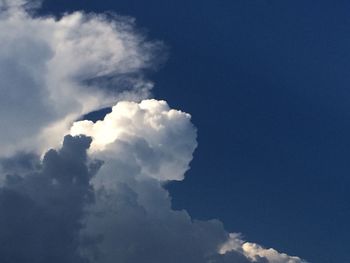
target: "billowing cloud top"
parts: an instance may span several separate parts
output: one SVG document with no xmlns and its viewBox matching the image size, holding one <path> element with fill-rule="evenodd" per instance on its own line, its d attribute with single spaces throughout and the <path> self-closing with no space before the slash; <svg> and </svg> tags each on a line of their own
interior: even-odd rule
<svg viewBox="0 0 350 263">
<path fill-rule="evenodd" d="M 84 134 L 93 138 L 93 142 L 91 146 L 91 151 L 99 156 L 104 155 L 106 151 L 111 156 L 122 156 L 132 159 L 141 169 L 140 174 L 164 181 L 171 180 L 182 180 L 192 158 L 192 154 L 197 145 L 196 140 L 196 132 L 190 121 L 190 115 L 176 110 L 170 109 L 165 101 L 149 100 L 145 100 L 140 103 L 122 101 L 117 104 L 112 108 L 112 112 L 106 116 L 104 120 L 96 123 L 89 121 L 82 121 L 74 123 L 71 130 L 71 135 L 77 135 Z M 133 156 L 125 156 L 130 152 Z"/>
<path fill-rule="evenodd" d="M 2 82 L 0 89 L 0 119 L 2 126 L 0 142 L 0 258 L 2 263 L 34 262 L 39 263 L 133 263 L 138 262 L 167 263 L 304 263 L 302 259 L 278 252 L 244 240 L 239 234 L 228 233 L 219 220 L 201 221 L 193 219 L 187 212 L 172 210 L 170 193 L 164 188 L 165 182 L 183 180 L 197 146 L 196 131 L 189 114 L 173 109 L 164 101 L 148 99 L 152 85 L 143 77 L 143 68 L 152 67 L 152 57 L 159 44 L 145 41 L 140 35 L 136 34 L 130 19 L 88 14 L 78 12 L 55 19 L 51 17 L 32 17 L 25 10 L 27 2 L 20 0 L 13 1 L 1 0 L 0 5 L 0 75 Z M 75 121 L 90 111 L 113 105 L 112 110 L 102 121 Z"/>
</svg>

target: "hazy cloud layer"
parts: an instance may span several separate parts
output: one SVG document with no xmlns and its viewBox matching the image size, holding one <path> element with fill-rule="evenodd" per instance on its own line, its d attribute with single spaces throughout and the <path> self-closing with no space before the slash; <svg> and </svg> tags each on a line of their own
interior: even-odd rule
<svg viewBox="0 0 350 263">
<path fill-rule="evenodd" d="M 186 211 L 176 211 L 171 208 L 171 198 L 164 186 L 167 182 L 183 180 L 197 146 L 196 131 L 189 114 L 170 108 L 165 101 L 146 100 L 153 85 L 143 78 L 143 70 L 153 66 L 152 57 L 159 47 L 157 43 L 145 42 L 141 36 L 136 34 L 131 19 L 89 14 L 78 12 L 55 19 L 51 17 L 32 17 L 25 10 L 31 2 L 19 0 L 14 1 L 0 0 L 0 75 L 2 82 L 0 88 L 0 120 L 2 128 L 0 136 L 0 236 L 0 261 L 6 263 L 47 262 L 58 263 L 115 263 L 120 262 L 179 263 L 301 263 L 306 261 L 243 240 L 239 234 L 229 234 L 219 220 L 201 221 L 193 219 Z M 101 122 L 75 121 L 85 113 L 111 105 L 113 110 Z"/>
</svg>

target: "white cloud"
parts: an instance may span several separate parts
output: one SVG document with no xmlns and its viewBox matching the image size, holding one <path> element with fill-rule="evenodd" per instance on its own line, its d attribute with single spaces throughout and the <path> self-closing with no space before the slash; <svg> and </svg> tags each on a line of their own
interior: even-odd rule
<svg viewBox="0 0 350 263">
<path fill-rule="evenodd" d="M 197 145 L 196 138 L 196 131 L 190 120 L 190 115 L 176 110 L 170 109 L 165 101 L 149 100 L 145 100 L 140 103 L 130 102 L 124 101 L 117 104 L 112 108 L 112 112 L 106 116 L 104 120 L 96 123 L 89 121 L 82 121 L 74 123 L 70 133 L 74 135 L 84 134 L 93 138 L 91 147 L 91 151 L 96 153 L 100 157 L 99 155 L 117 157 L 122 156 L 130 163 L 134 163 L 139 167 L 141 175 L 155 178 L 162 181 L 173 180 L 182 180 L 186 171 L 189 169 L 189 163 L 192 159 L 192 154 Z"/>
<path fill-rule="evenodd" d="M 221 254 L 225 254 L 234 251 L 241 253 L 254 262 L 258 262 L 262 258 L 267 259 L 268 263 L 307 263 L 307 262 L 298 257 L 292 256 L 282 253 L 280 253 L 274 249 L 271 248 L 267 249 L 257 244 L 243 241 L 240 235 L 235 233 L 231 233 L 228 240 L 220 247 L 219 252 Z"/>
<path fill-rule="evenodd" d="M 60 20 L 52 17 L 33 17 L 28 14 L 20 7 L 26 1 L 7 1 L 1 0 L 0 7 L 11 7 L 0 12 L 0 77 L 2 81 L 0 88 L 0 118 L 3 129 L 0 139 L 0 155 L 10 154 L 19 149 L 26 149 L 42 151 L 58 143 L 73 121 L 85 113 L 111 105 L 118 99 L 132 99 L 137 100 L 148 97 L 152 84 L 142 77 L 142 70 L 152 66 L 152 56 L 159 44 L 145 42 L 142 36 L 136 34 L 131 19 L 117 17 L 113 20 L 101 15 L 87 15 L 81 12 L 64 15 Z"/>
</svg>

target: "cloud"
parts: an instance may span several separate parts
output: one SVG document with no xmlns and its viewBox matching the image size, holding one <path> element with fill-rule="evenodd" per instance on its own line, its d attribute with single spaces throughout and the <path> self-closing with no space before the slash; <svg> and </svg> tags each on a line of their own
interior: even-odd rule
<svg viewBox="0 0 350 263">
<path fill-rule="evenodd" d="M 30 2 L 23 0 L 0 0 L 0 8 L 3 9 L 19 8 L 24 6 Z"/>
<path fill-rule="evenodd" d="M 9 155 L 19 150 L 35 150 L 41 153 L 46 149 L 59 143 L 73 121 L 88 112 L 112 105 L 119 99 L 128 99 L 137 100 L 148 97 L 153 84 L 144 78 L 143 71 L 154 66 L 155 62 L 155 55 L 160 48 L 160 44 L 155 42 L 147 42 L 142 35 L 138 34 L 134 28 L 134 23 L 132 19 L 123 17 L 109 17 L 105 15 L 86 14 L 79 12 L 64 15 L 60 18 L 31 16 L 20 6 L 34 3 L 20 0 L 13 1 L 1 0 L 0 5 L 1 9 L 0 16 L 0 76 L 2 83 L 0 90 L 0 117 L 3 128 L 0 140 L 0 155 Z"/>
<path fill-rule="evenodd" d="M 141 176 L 156 178 L 161 181 L 174 180 L 183 180 L 185 172 L 189 169 L 189 163 L 192 159 L 193 152 L 197 145 L 196 138 L 196 130 L 190 120 L 190 115 L 183 112 L 171 109 L 165 101 L 149 100 L 145 100 L 139 103 L 125 101 L 117 103 L 112 109 L 112 112 L 105 117 L 103 121 L 99 121 L 95 123 L 88 121 L 75 122 L 71 129 L 71 134 L 74 135 L 84 134 L 93 138 L 91 148 L 91 152 L 96 155 L 105 158 L 110 158 L 107 156 L 121 156 L 123 162 L 132 164 L 137 167 Z"/>
<path fill-rule="evenodd" d="M 9 263 L 25 262 L 96 263 L 137 262 L 168 263 L 301 263 L 306 261 L 243 240 L 240 235 L 227 232 L 219 220 L 200 221 L 193 218 L 185 211 L 172 210 L 170 193 L 163 187 L 168 181 L 183 181 L 197 146 L 196 131 L 189 114 L 173 109 L 164 101 L 148 99 L 152 85 L 143 75 L 144 70 L 154 66 L 154 56 L 159 47 L 158 43 L 148 42 L 136 32 L 131 19 L 78 12 L 64 15 L 60 18 L 31 16 L 26 10 L 31 2 L 19 0 L 12 1 L 0 0 L 0 75 L 2 82 L 0 89 L 0 120 L 3 127 L 0 138 L 0 262 Z M 95 123 L 87 120 L 75 121 L 88 112 L 114 105 L 112 111 L 102 120 Z"/>
<path fill-rule="evenodd" d="M 86 219 L 86 227 L 84 233 L 94 236 L 103 236 L 103 241 L 98 245 L 100 253 L 95 262 L 107 263 L 118 262 L 182 262 L 186 263 L 205 262 L 217 263 L 221 262 L 302 263 L 300 258 L 287 256 L 271 249 L 267 250 L 255 244 L 244 242 L 240 236 L 226 232 L 221 222 L 217 220 L 207 221 L 193 220 L 186 211 L 174 211 L 171 207 L 171 198 L 163 186 L 168 181 L 184 179 L 184 175 L 192 159 L 192 155 L 197 145 L 196 138 L 196 129 L 191 123 L 190 115 L 180 111 L 171 109 L 165 101 L 145 100 L 139 103 L 123 101 L 116 104 L 103 120 L 95 123 L 86 120 L 74 123 L 71 130 L 72 135 L 84 134 L 93 137 L 89 155 L 105 162 L 92 182 L 96 191 L 96 202 L 91 208 L 91 212 Z"/>
<path fill-rule="evenodd" d="M 61 150 L 51 150 L 46 153 L 42 161 L 38 157 L 23 155 L 14 157 L 11 162 L 7 161 L 3 168 L 7 174 L 5 184 L 0 189 L 0 254 L 1 262 L 8 263 L 20 262 L 55 263 L 69 262 L 73 263 L 86 262 L 80 254 L 80 231 L 83 227 L 82 220 L 85 214 L 85 205 L 91 203 L 94 199 L 94 193 L 90 180 L 101 164 L 100 162 L 88 162 L 86 151 L 92 139 L 85 137 L 76 137 L 66 136 Z M 17 161 L 22 170 L 21 174 L 13 171 L 13 166 Z M 35 166 L 22 161 L 28 159 L 31 163 L 36 162 Z"/>
<path fill-rule="evenodd" d="M 219 248 L 219 253 L 223 255 L 231 252 L 232 251 L 237 251 L 244 255 L 248 258 L 254 262 L 259 262 L 263 259 L 269 263 L 307 263 L 298 257 L 290 256 L 284 253 L 280 253 L 272 248 L 268 249 L 264 248 L 257 244 L 243 241 L 240 235 L 235 233 L 231 233 L 229 239 Z"/>
</svg>

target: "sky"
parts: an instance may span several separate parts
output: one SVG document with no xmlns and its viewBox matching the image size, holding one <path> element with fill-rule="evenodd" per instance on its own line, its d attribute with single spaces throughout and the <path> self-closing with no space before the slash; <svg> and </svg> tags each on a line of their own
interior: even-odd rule
<svg viewBox="0 0 350 263">
<path fill-rule="evenodd" d="M 4 262 L 173 262 L 219 262 L 318 263 L 349 262 L 350 209 L 348 188 L 350 131 L 348 94 L 350 60 L 349 15 L 350 4 L 346 1 L 318 1 L 317 5 L 308 1 L 241 0 L 233 1 L 113 1 L 109 0 L 91 1 L 45 0 L 39 8 L 32 6 L 33 2 L 2 0 L 0 22 L 0 74 L 2 81 L 0 92 L 0 119 L 5 128 L 1 129 L 0 224 L 0 255 Z"/>
</svg>

